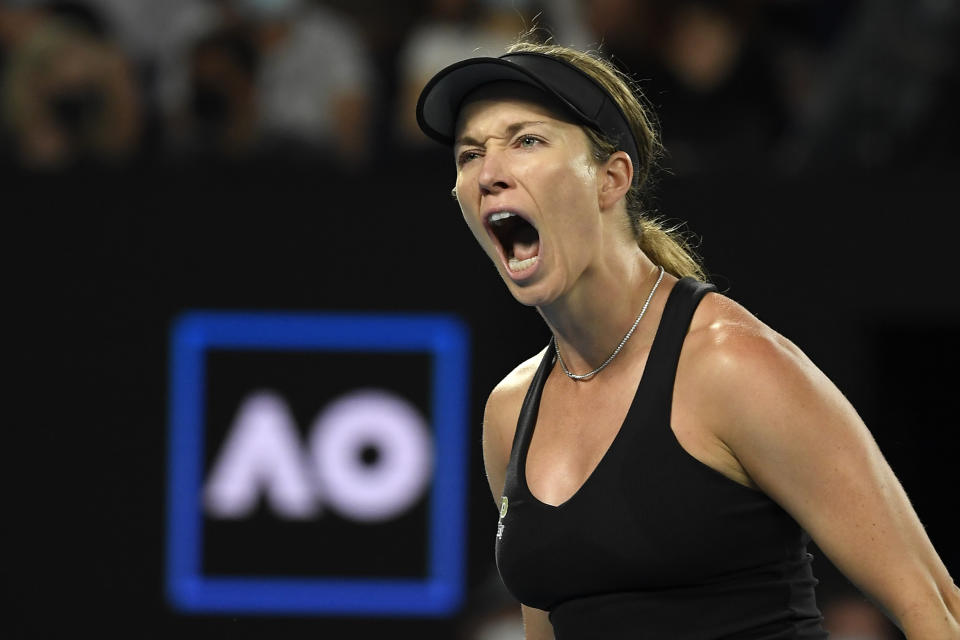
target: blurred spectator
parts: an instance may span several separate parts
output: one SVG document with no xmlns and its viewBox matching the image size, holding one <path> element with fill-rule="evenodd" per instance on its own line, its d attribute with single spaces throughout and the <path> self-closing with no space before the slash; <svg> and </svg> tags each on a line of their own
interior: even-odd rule
<svg viewBox="0 0 960 640">
<path fill-rule="evenodd" d="M 185 78 L 190 66 L 189 54 L 193 42 L 212 28 L 217 11 L 216 0 L 82 0 L 85 4 L 99 12 L 107 23 L 116 42 L 124 49 L 135 64 L 144 103 L 145 128 L 142 145 L 146 154 L 158 155 L 165 146 L 164 112 L 161 86 L 158 79 L 172 77 L 176 74 L 162 74 L 161 70 L 179 66 L 182 72 L 180 78 Z"/>
<path fill-rule="evenodd" d="M 130 157 L 138 148 L 142 114 L 138 88 L 129 62 L 124 53 L 107 38 L 104 24 L 98 15 L 81 3 L 55 2 L 41 7 L 0 7 L 0 42 L 4 51 L 2 73 L 0 77 L 0 115 L 13 159 L 24 166 L 43 169 L 64 167 L 79 163 L 114 163 Z"/>
<path fill-rule="evenodd" d="M 310 145 L 331 144 L 342 158 L 354 162 L 362 160 L 368 151 L 367 134 L 374 80 L 371 74 L 371 65 L 361 40 L 352 26 L 341 17 L 315 4 L 307 7 L 299 0 L 243 0 L 244 8 L 258 20 L 257 43 L 264 59 L 259 79 L 262 130 L 273 141 L 305 142 Z"/>
<path fill-rule="evenodd" d="M 534 25 L 545 30 L 550 34 L 552 42 L 585 50 L 598 45 L 586 23 L 585 14 L 585 2 L 581 0 L 552 0 L 548 2 L 540 2 L 537 6 L 537 12 Z"/>
<path fill-rule="evenodd" d="M 956 29 L 960 21 L 960 3 L 895 0 L 601 0 L 397 0 L 386 5 L 376 0 L 0 0 L 0 153 L 5 160 L 32 167 L 67 167 L 79 162 L 117 164 L 164 149 L 186 156 L 198 152 L 229 157 L 288 153 L 343 166 L 370 166 L 370 142 L 415 146 L 426 140 L 414 123 L 414 104 L 425 81 L 441 67 L 472 55 L 501 55 L 504 46 L 535 25 L 560 44 L 599 48 L 637 79 L 660 119 L 668 157 L 663 164 L 676 173 L 734 169 L 792 172 L 848 167 L 914 166 L 918 161 L 956 163 L 957 129 L 953 124 L 960 99 Z"/>
<path fill-rule="evenodd" d="M 669 155 L 665 165 L 679 173 L 735 166 L 751 167 L 764 164 L 785 126 L 786 112 L 768 53 L 762 48 L 757 29 L 760 3 L 755 0 L 680 0 L 586 0 L 586 20 L 604 50 L 622 68 L 640 81 L 640 86 L 660 119 L 663 139 Z"/>
<path fill-rule="evenodd" d="M 851 5 L 849 23 L 826 54 L 809 67 L 795 125 L 780 151 L 780 169 L 790 172 L 844 168 L 915 167 L 924 161 L 933 166 L 957 163 L 956 147 L 960 140 L 955 122 L 960 99 L 957 92 L 960 45 L 957 35 L 960 24 L 960 2 L 909 2 L 905 0 L 875 0 L 871 2 L 847 2 L 839 4 Z M 837 12 L 833 2 L 810 0 L 814 7 L 825 5 L 812 15 L 819 18 L 828 11 Z"/>
<path fill-rule="evenodd" d="M 190 36 L 172 39 L 181 50 L 168 56 L 160 86 L 171 117 L 177 148 L 191 150 L 212 144 L 216 150 L 227 153 L 250 151 L 293 152 L 330 151 L 331 160 L 357 166 L 367 157 L 370 112 L 374 91 L 374 78 L 366 50 L 353 28 L 344 18 L 317 4 L 296 0 L 221 0 L 215 3 L 197 3 L 182 7 L 183 17 L 194 15 L 200 19 L 176 21 Z"/>
<path fill-rule="evenodd" d="M 243 29 L 228 0 L 173 0 L 164 4 L 167 9 L 166 19 L 160 22 L 166 34 L 155 40 L 156 48 L 151 65 L 155 68 L 151 94 L 155 99 L 161 122 L 163 146 L 177 153 L 202 151 L 206 150 L 216 153 L 230 153 L 218 146 L 216 138 L 210 135 L 210 129 L 229 129 L 229 127 L 208 123 L 204 126 L 202 116 L 196 120 L 194 109 L 201 100 L 196 97 L 198 81 L 211 66 L 196 59 L 202 58 L 219 44 L 216 34 L 233 29 L 235 33 Z M 138 29 L 128 22 L 128 26 L 135 33 Z M 253 145 L 251 141 L 245 150 L 249 151 Z M 99 2 L 110 2 L 113 0 L 95 0 Z M 151 0 L 133 0 L 138 3 Z"/>
<path fill-rule="evenodd" d="M 200 153 L 212 151 L 238 155 L 251 151 L 258 141 L 257 73 L 259 66 L 259 53 L 249 32 L 237 27 L 220 29 L 202 38 L 194 45 L 190 62 L 190 82 L 189 105 L 182 123 L 185 148 Z"/>
<path fill-rule="evenodd" d="M 205 22 L 196 8 L 198 4 L 214 6 L 217 0 L 163 0 L 159 3 L 155 0 L 83 0 L 84 4 L 97 11 L 104 18 L 118 43 L 139 64 L 149 67 L 175 45 L 173 40 L 183 35 L 184 27 L 182 21 L 186 13 L 192 12 L 191 18 L 195 19 L 200 18 L 199 27 L 204 28 Z"/>
<path fill-rule="evenodd" d="M 849 594 L 829 600 L 823 607 L 824 623 L 824 628 L 829 632 L 831 640 L 897 640 L 900 636 L 881 612 L 862 597 Z"/>
</svg>

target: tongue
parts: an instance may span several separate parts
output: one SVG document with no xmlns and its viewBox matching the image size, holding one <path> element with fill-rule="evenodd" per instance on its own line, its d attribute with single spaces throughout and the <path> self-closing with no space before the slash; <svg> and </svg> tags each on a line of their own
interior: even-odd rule
<svg viewBox="0 0 960 640">
<path fill-rule="evenodd" d="M 518 229 L 513 238 L 513 256 L 518 260 L 526 260 L 539 254 L 539 235 L 533 227 L 529 225 L 525 225 Z"/>
<path fill-rule="evenodd" d="M 513 257 L 522 261 L 538 255 L 539 251 L 539 239 L 536 239 L 531 242 L 525 242 L 515 241 L 513 245 Z"/>
</svg>

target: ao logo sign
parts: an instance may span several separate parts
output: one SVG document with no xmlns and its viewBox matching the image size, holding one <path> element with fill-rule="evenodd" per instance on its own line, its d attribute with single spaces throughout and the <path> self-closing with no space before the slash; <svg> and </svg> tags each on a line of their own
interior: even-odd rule
<svg viewBox="0 0 960 640">
<path fill-rule="evenodd" d="M 184 613 L 385 616 L 446 616 L 459 609 L 464 595 L 467 444 L 468 339 L 464 327 L 453 317 L 429 314 L 255 313 L 193 312 L 179 316 L 171 331 L 168 489 L 165 584 L 170 605 Z M 319 400 L 315 413 L 298 426 L 292 407 L 302 408 L 312 397 L 286 363 L 340 374 L 341 390 Z M 417 404 L 384 386 L 401 378 L 398 386 L 416 394 Z M 379 383 L 362 381 L 371 371 L 394 372 Z M 269 522 L 254 513 L 262 504 L 267 510 Z M 352 533 L 341 547 L 329 540 Z M 279 385 L 249 381 L 276 377 Z M 413 539 L 391 532 L 416 530 Z M 267 558 L 265 565 L 250 561 Z"/>
<path fill-rule="evenodd" d="M 253 394 L 243 402 L 205 486 L 204 499 L 208 514 L 221 518 L 244 518 L 252 513 L 262 494 L 275 514 L 288 519 L 297 520 L 316 518 L 326 505 L 346 518 L 366 522 L 376 522 L 396 517 L 420 498 L 430 478 L 432 467 L 432 444 L 425 421 L 416 407 L 398 395 L 382 390 L 362 390 L 334 399 L 315 419 L 310 427 L 305 451 L 288 405 L 278 394 L 264 391 Z"/>
</svg>

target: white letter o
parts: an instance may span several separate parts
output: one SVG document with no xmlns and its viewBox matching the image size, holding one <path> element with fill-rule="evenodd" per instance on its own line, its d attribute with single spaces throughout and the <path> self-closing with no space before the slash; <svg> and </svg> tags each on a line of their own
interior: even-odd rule
<svg viewBox="0 0 960 640">
<path fill-rule="evenodd" d="M 309 446 L 320 490 L 326 503 L 341 514 L 355 520 L 372 522 L 386 520 L 398 515 L 419 499 L 431 476 L 433 459 L 431 438 L 422 415 L 409 401 L 393 393 L 381 390 L 363 390 L 350 393 L 331 402 L 315 419 L 311 428 Z M 379 455 L 374 462 L 365 462 L 361 455 L 366 447 L 374 447 Z"/>
</svg>

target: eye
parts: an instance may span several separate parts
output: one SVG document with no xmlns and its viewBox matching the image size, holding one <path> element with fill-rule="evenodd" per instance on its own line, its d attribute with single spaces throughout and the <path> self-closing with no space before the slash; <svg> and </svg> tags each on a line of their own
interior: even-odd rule
<svg viewBox="0 0 960 640">
<path fill-rule="evenodd" d="M 531 148 L 541 141 L 540 139 L 534 136 L 530 135 L 521 135 L 517 141 L 518 146 L 522 148 Z"/>
<path fill-rule="evenodd" d="M 469 149 L 461 152 L 457 158 L 457 165 L 462 166 L 474 159 L 480 157 L 480 152 L 474 149 Z"/>
</svg>

